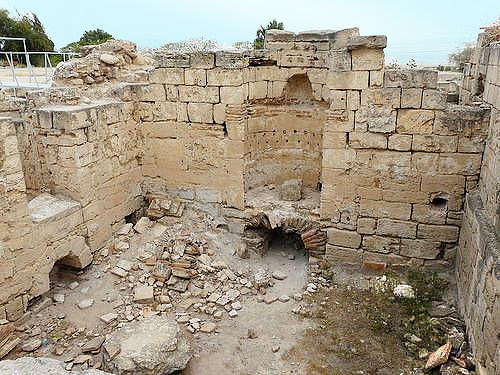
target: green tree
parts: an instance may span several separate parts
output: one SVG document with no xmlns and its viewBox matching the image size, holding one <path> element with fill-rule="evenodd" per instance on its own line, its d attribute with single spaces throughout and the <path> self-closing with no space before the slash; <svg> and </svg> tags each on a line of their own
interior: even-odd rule
<svg viewBox="0 0 500 375">
<path fill-rule="evenodd" d="M 101 44 L 105 42 L 110 39 L 114 39 L 112 35 L 98 28 L 98 29 L 87 31 L 85 31 L 79 41 L 70 43 L 61 49 L 61 51 L 66 52 L 79 52 L 81 46 L 88 45 L 94 45 Z"/>
<path fill-rule="evenodd" d="M 448 57 L 449 59 L 449 63 L 453 64 L 458 71 L 463 71 L 465 63 L 470 61 L 476 45 L 469 43 L 465 43 L 462 49 L 457 48 L 455 52 L 451 53 Z"/>
<path fill-rule="evenodd" d="M 284 30 L 284 26 L 283 22 L 277 22 L 274 18 L 265 28 L 261 25 L 256 34 L 257 38 L 254 41 L 254 48 L 257 49 L 263 49 L 264 47 L 265 33 L 267 30 L 274 29 Z"/>
<path fill-rule="evenodd" d="M 20 15 L 16 18 L 11 17 L 8 11 L 4 9 L 0 9 L 0 36 L 24 38 L 26 39 L 26 47 L 28 51 L 49 52 L 54 50 L 54 44 L 51 39 L 47 36 L 43 25 L 39 19 L 35 14 L 31 13 Z M 16 52 L 23 52 L 24 48 L 22 43 L 18 41 L 4 41 L 4 43 L 0 44 L 0 50 Z M 43 61 L 43 57 L 38 56 L 34 56 L 32 63 L 36 63 L 37 58 Z M 24 58 L 20 56 L 19 59 L 25 63 Z"/>
</svg>

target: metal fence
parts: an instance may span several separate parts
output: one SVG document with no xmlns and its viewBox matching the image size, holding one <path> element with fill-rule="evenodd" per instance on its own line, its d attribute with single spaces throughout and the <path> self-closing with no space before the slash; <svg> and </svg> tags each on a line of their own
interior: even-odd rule
<svg viewBox="0 0 500 375">
<path fill-rule="evenodd" d="M 1 42 L 7 40 L 17 40 L 23 44 L 24 52 L 4 51 L 0 51 L 0 88 L 11 88 L 15 90 L 22 88 L 42 88 L 50 86 L 55 67 L 59 62 L 68 60 L 78 55 L 76 53 L 60 52 L 28 52 L 26 49 L 26 43 L 24 38 L 0 37 L 0 50 L 3 46 Z"/>
</svg>

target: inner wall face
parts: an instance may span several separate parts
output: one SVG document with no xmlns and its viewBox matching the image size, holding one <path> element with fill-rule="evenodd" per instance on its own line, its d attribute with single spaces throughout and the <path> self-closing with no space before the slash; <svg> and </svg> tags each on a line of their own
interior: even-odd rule
<svg viewBox="0 0 500 375">
<path fill-rule="evenodd" d="M 326 112 L 329 106 L 325 103 L 310 101 L 306 103 L 272 104 L 252 104 L 251 114 L 248 123 L 248 132 L 247 145 L 249 153 L 245 176 L 246 191 L 268 184 L 280 184 L 287 180 L 294 179 L 302 179 L 305 185 L 315 189 L 321 178 L 322 148 L 322 129 L 327 116 Z"/>
</svg>

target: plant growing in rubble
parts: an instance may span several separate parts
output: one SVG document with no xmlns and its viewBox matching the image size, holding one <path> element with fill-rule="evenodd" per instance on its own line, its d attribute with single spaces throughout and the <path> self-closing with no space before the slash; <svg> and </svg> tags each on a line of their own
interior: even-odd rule
<svg viewBox="0 0 500 375">
<path fill-rule="evenodd" d="M 260 26 L 256 33 L 257 38 L 254 41 L 254 48 L 257 49 L 264 49 L 265 34 L 267 30 L 274 29 L 284 30 L 284 26 L 283 22 L 278 22 L 274 18 L 266 27 Z"/>
</svg>

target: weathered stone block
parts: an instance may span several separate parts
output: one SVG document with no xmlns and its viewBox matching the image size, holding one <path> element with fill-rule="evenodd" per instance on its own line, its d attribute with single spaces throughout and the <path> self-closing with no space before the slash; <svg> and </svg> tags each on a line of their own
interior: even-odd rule
<svg viewBox="0 0 500 375">
<path fill-rule="evenodd" d="M 420 110 L 406 109 L 402 109 L 398 111 L 398 115 L 396 129 L 397 133 L 410 134 L 430 134 L 432 133 L 434 117 L 434 112 L 430 110 Z"/>
<path fill-rule="evenodd" d="M 376 233 L 379 235 L 384 235 L 396 237 L 409 238 L 416 238 L 417 228 L 417 224 L 412 222 L 404 221 L 389 219 L 379 219 Z"/>
<path fill-rule="evenodd" d="M 383 86 L 383 82 L 384 72 L 383 70 L 375 70 L 369 72 L 369 85 L 370 87 L 379 88 Z"/>
<path fill-rule="evenodd" d="M 401 98 L 401 108 L 410 108 L 417 109 L 421 108 L 422 98 L 422 91 L 424 91 L 420 88 L 404 88 L 402 89 Z"/>
<path fill-rule="evenodd" d="M 151 73 L 150 78 L 150 82 L 154 84 L 166 84 L 181 85 L 185 83 L 184 68 L 155 68 Z"/>
<path fill-rule="evenodd" d="M 390 150 L 405 151 L 409 151 L 411 150 L 412 140 L 412 136 L 410 135 L 392 134 L 394 135 L 389 136 L 388 141 L 388 149 Z"/>
<path fill-rule="evenodd" d="M 356 110 L 360 109 L 361 101 L 360 97 L 361 97 L 360 91 L 354 90 L 348 90 L 347 93 L 347 108 L 350 110 Z"/>
<path fill-rule="evenodd" d="M 408 257 L 424 259 L 436 259 L 438 256 L 442 248 L 440 242 L 431 241 L 418 239 L 402 239 L 401 244 L 400 255 Z"/>
<path fill-rule="evenodd" d="M 353 231 L 343 230 L 335 228 L 327 228 L 328 243 L 330 244 L 348 248 L 359 248 L 361 241 L 361 235 Z"/>
<path fill-rule="evenodd" d="M 267 97 L 268 89 L 268 82 L 266 81 L 261 81 L 259 82 L 253 82 L 249 83 L 249 99 L 262 99 Z"/>
<path fill-rule="evenodd" d="M 422 191 L 431 192 L 439 192 L 454 193 L 463 194 L 465 187 L 465 177 L 460 175 L 424 175 L 422 178 L 421 189 Z"/>
<path fill-rule="evenodd" d="M 242 85 L 243 86 L 231 87 L 221 87 L 220 92 L 221 102 L 225 104 L 241 104 L 247 99 L 248 93 L 248 86 Z"/>
<path fill-rule="evenodd" d="M 412 214 L 412 220 L 416 221 L 420 223 L 433 224 L 445 224 L 447 215 L 447 207 L 435 207 L 431 205 L 414 204 Z"/>
<path fill-rule="evenodd" d="M 351 69 L 351 55 L 349 51 L 345 50 L 334 50 L 330 52 L 330 71 L 335 71 L 339 72 L 350 71 Z"/>
<path fill-rule="evenodd" d="M 360 207 L 360 215 L 378 218 L 390 218 L 397 219 L 406 220 L 410 219 L 411 211 L 411 204 L 406 203 L 392 202 L 379 201 L 369 200 L 361 200 Z"/>
<path fill-rule="evenodd" d="M 382 49 L 364 48 L 358 48 L 351 51 L 352 59 L 352 71 L 371 70 L 381 70 L 384 65 L 384 52 Z"/>
<path fill-rule="evenodd" d="M 348 38 L 348 42 L 347 47 L 349 49 L 365 48 L 372 49 L 384 49 L 387 45 L 387 38 L 385 35 L 381 35 L 363 36 L 355 35 Z"/>
<path fill-rule="evenodd" d="M 362 256 L 362 251 L 357 249 L 341 247 L 339 246 L 334 246 L 327 243 L 326 248 L 325 259 L 329 262 L 333 264 L 361 264 Z"/>
<path fill-rule="evenodd" d="M 386 133 L 394 131 L 396 127 L 396 111 L 389 107 L 385 107 L 373 105 L 367 105 L 361 107 L 356 113 L 356 125 L 361 124 L 366 124 L 369 131 L 373 132 Z"/>
<path fill-rule="evenodd" d="M 423 89 L 422 106 L 423 109 L 442 109 L 446 108 L 446 91 L 438 89 L 437 90 L 433 89 Z"/>
<path fill-rule="evenodd" d="M 412 150 L 416 151 L 435 152 L 456 152 L 458 143 L 458 137 L 454 136 L 424 135 L 415 134 L 413 137 Z"/>
<path fill-rule="evenodd" d="M 419 88 L 436 88 L 437 84 L 438 72 L 429 70 L 406 69 L 406 70 L 399 69 L 397 70 L 385 70 L 384 79 L 384 87 L 395 87 L 410 88 L 414 87 Z"/>
<path fill-rule="evenodd" d="M 244 83 L 243 80 L 243 69 L 231 69 L 215 68 L 207 71 L 207 81 L 209 86 L 240 86 Z"/>
<path fill-rule="evenodd" d="M 188 117 L 190 122 L 203 123 L 213 123 L 213 105 L 206 103 L 188 103 Z"/>
<path fill-rule="evenodd" d="M 329 71 L 327 79 L 327 85 L 332 89 L 357 89 L 359 90 L 368 88 L 368 71 L 347 71 L 343 72 Z"/>
<path fill-rule="evenodd" d="M 336 110 L 345 110 L 347 107 L 347 95 L 345 90 L 329 90 L 330 106 L 331 109 Z"/>
<path fill-rule="evenodd" d="M 330 110 L 329 112 L 327 121 L 325 125 L 325 130 L 330 131 L 337 131 L 335 132 L 343 131 L 348 132 L 354 130 L 354 124 L 355 112 L 347 110 Z"/>
<path fill-rule="evenodd" d="M 358 218 L 357 225 L 357 232 L 361 234 L 374 234 L 376 230 L 376 223 L 377 225 L 376 219 L 372 218 Z"/>
<path fill-rule="evenodd" d="M 172 53 L 167 53 L 159 51 L 154 54 L 155 66 L 158 67 L 171 68 L 175 68 L 190 67 L 190 54 Z"/>
<path fill-rule="evenodd" d="M 361 98 L 361 106 L 370 105 L 374 105 L 395 108 L 400 108 L 400 98 L 401 88 L 371 88 L 362 91 Z"/>
<path fill-rule="evenodd" d="M 249 56 L 242 53 L 228 52 L 224 51 L 220 51 L 215 53 L 215 60 L 216 66 L 229 69 L 241 69 L 249 66 Z"/>
<path fill-rule="evenodd" d="M 192 68 L 207 69 L 212 69 L 215 65 L 215 54 L 212 52 L 194 52 L 190 54 L 190 64 Z"/>
<path fill-rule="evenodd" d="M 220 104 L 215 104 L 214 107 L 213 112 L 214 110 L 214 119 L 215 123 L 219 124 L 223 124 L 225 122 L 226 116 L 225 109 L 226 111 L 226 105 L 222 103 L 218 103 Z"/>
<path fill-rule="evenodd" d="M 459 228 L 455 226 L 443 225 L 435 225 L 419 224 L 418 226 L 417 237 L 423 239 L 429 239 L 434 241 L 447 242 L 455 242 L 458 240 Z"/>
<path fill-rule="evenodd" d="M 187 86 L 179 86 L 179 100 L 185 102 L 213 103 L 219 103 L 219 87 L 209 87 Z"/>
<path fill-rule="evenodd" d="M 274 81 L 272 82 L 268 82 L 268 97 L 275 98 L 283 96 L 284 89 L 286 85 L 287 82 L 279 81 Z"/>
<path fill-rule="evenodd" d="M 206 86 L 207 82 L 207 75 L 206 70 L 202 69 L 185 69 L 185 84 L 187 85 Z"/>
<path fill-rule="evenodd" d="M 302 199 L 302 193 L 303 181 L 299 179 L 294 179 L 292 180 L 288 180 L 282 183 L 279 190 L 281 200 L 292 201 L 298 201 Z"/>
<path fill-rule="evenodd" d="M 474 175 L 480 173 L 481 163 L 481 154 L 456 154 L 440 154 L 439 161 L 439 172 L 443 174 L 451 174 Z"/>
<path fill-rule="evenodd" d="M 346 169 L 350 167 L 355 160 L 356 154 L 355 150 L 343 149 L 325 149 L 323 153 L 323 168 Z"/>
<path fill-rule="evenodd" d="M 369 235 L 363 237 L 362 248 L 368 251 L 380 253 L 398 253 L 400 248 L 400 238 L 395 238 Z"/>
<path fill-rule="evenodd" d="M 159 102 L 154 105 L 152 114 L 153 116 L 153 121 L 160 121 L 173 120 L 177 119 L 177 104 L 179 103 L 173 102 Z"/>
<path fill-rule="evenodd" d="M 368 132 L 349 132 L 349 146 L 356 149 L 387 149 L 387 138 L 384 134 L 380 134 Z"/>
</svg>

